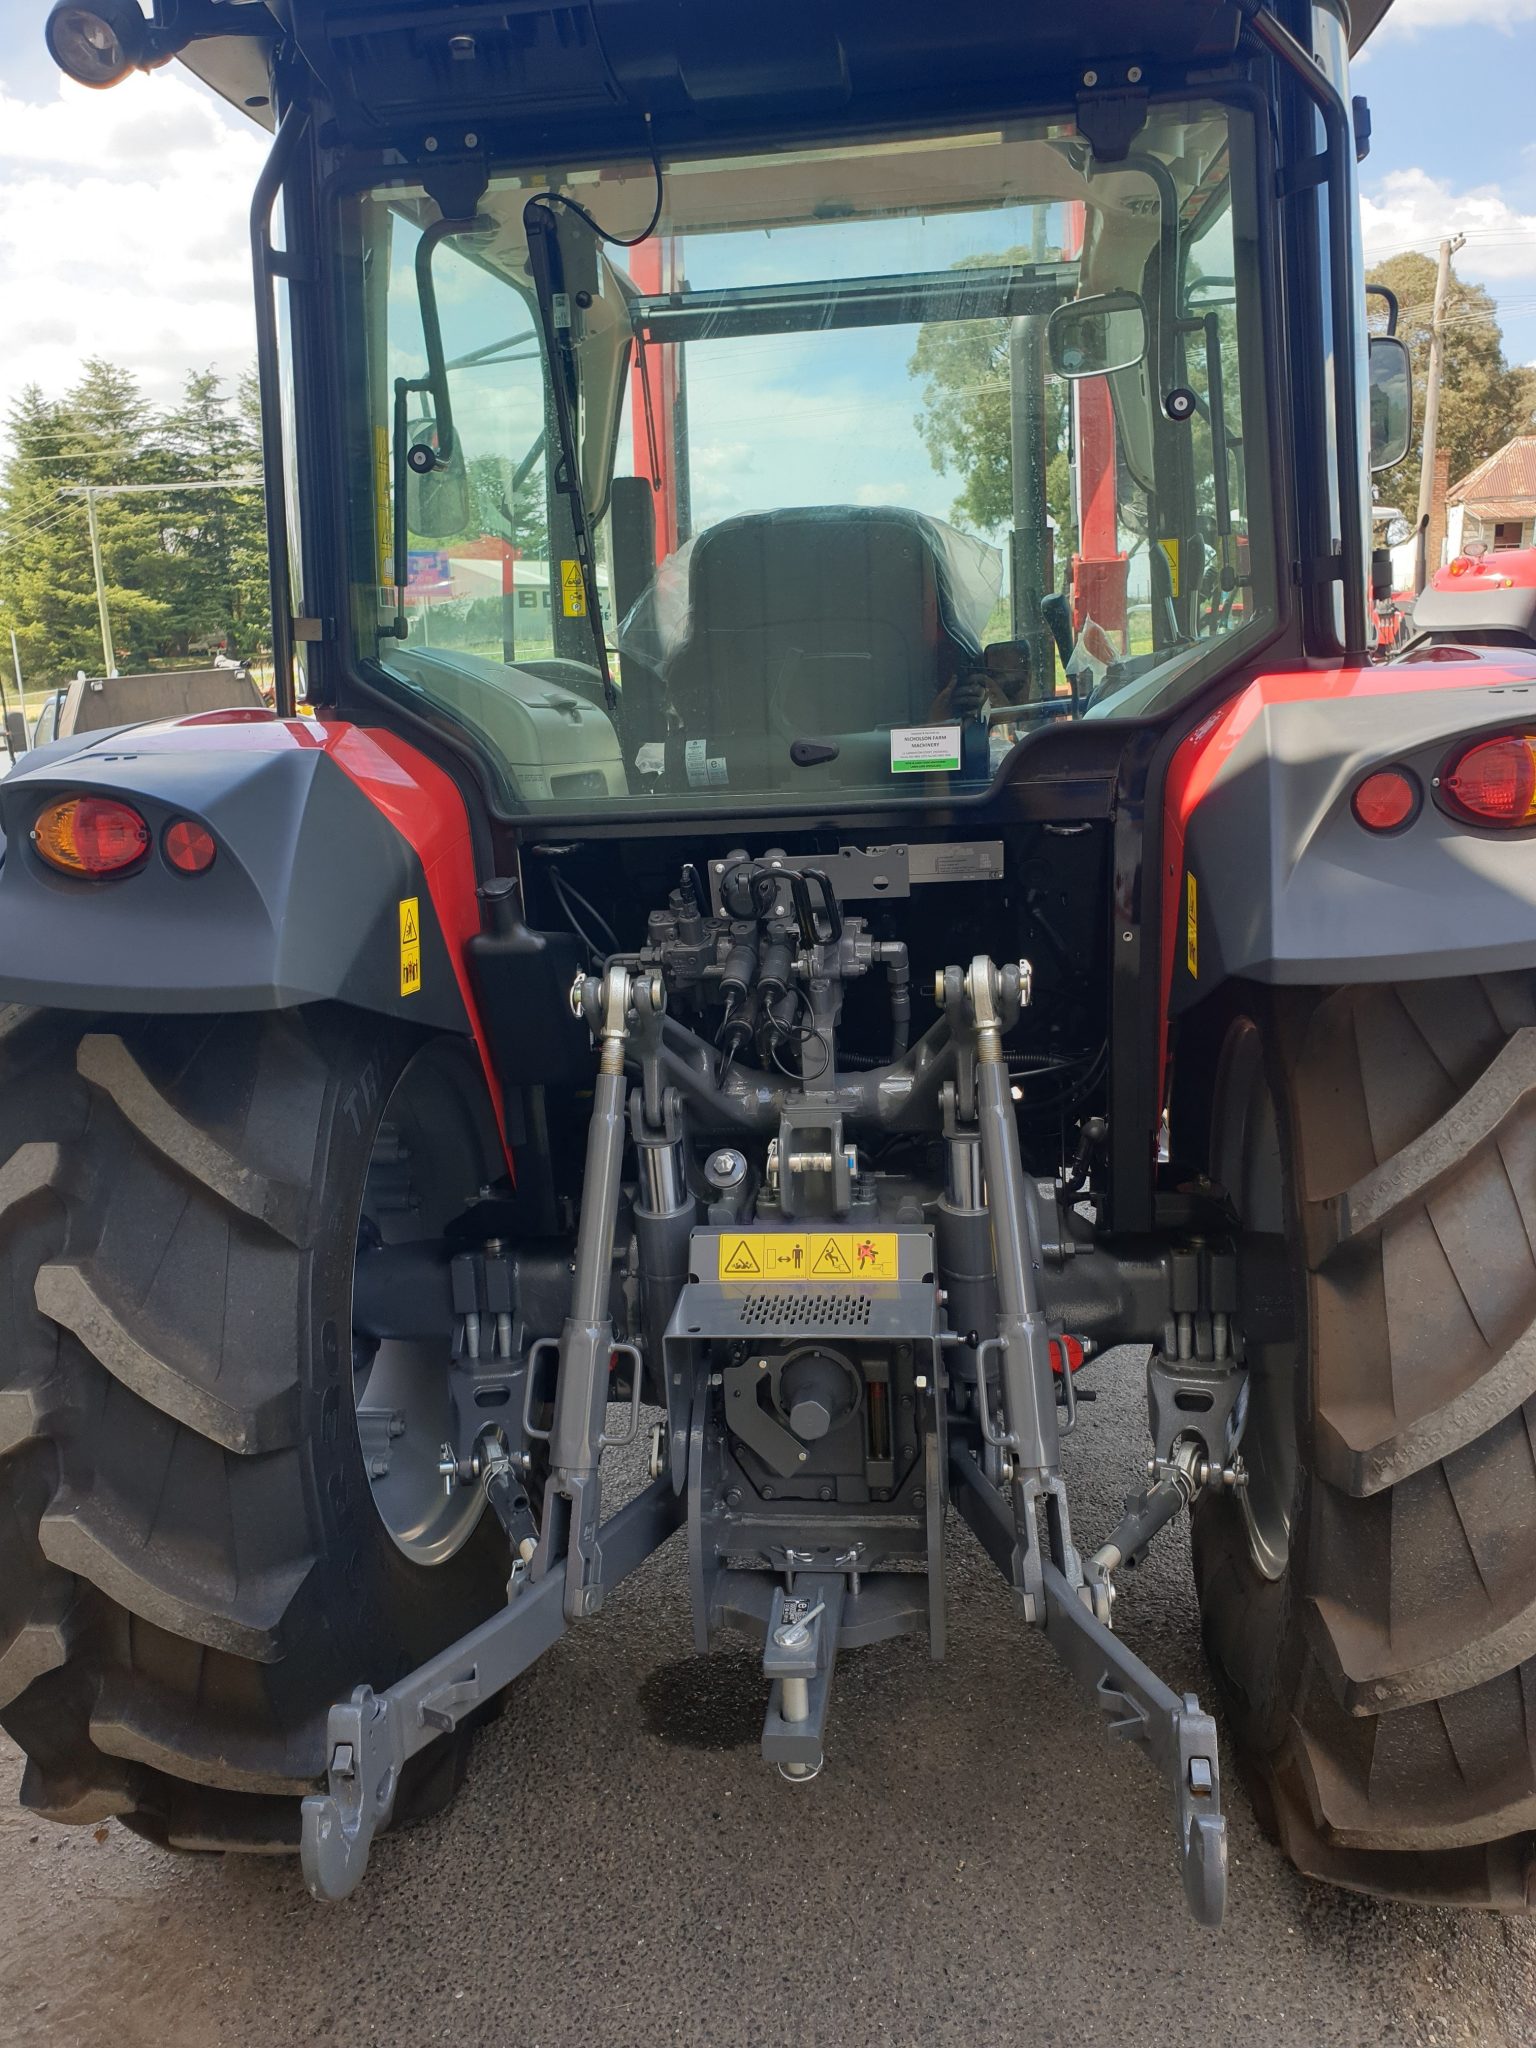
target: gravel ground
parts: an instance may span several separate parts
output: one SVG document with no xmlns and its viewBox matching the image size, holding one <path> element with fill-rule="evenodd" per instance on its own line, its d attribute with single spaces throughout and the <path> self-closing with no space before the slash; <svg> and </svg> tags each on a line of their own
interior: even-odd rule
<svg viewBox="0 0 1536 2048">
<path fill-rule="evenodd" d="M 824 1774 L 810 1787 L 786 1786 L 756 1756 L 764 1690 L 751 1653 L 691 1657 L 680 1535 L 515 1688 L 509 1712 L 479 1739 L 467 1787 L 449 1816 L 379 1842 L 362 1890 L 340 1908 L 313 1904 L 290 1863 L 167 1858 L 117 1827 L 66 1832 L 34 1821 L 13 1804 L 21 1759 L 0 1737 L 0 2043 L 70 2048 L 284 2048 L 291 2043 L 606 2044 L 836 2044 L 1122 2044 L 1133 2040 L 1294 2044 L 1536 2044 L 1536 1926 L 1383 1905 L 1306 1884 L 1259 1834 L 1227 1757 L 1232 1869 L 1226 1929 L 1214 1936 L 1186 1919 L 1175 1867 L 1167 1795 L 1136 1754 L 1109 1744 L 1045 1646 L 1015 1622 L 999 1578 L 961 1525 L 951 1520 L 949 1659 L 934 1667 L 918 1642 L 893 1643 L 839 1660 Z M 1143 1454 L 1140 1361 L 1120 1355 L 1094 1370 L 1102 1391 L 1068 1448 L 1079 1538 L 1106 1530 Z M 1173 1683 L 1207 1696 L 1183 1534 L 1171 1532 L 1123 1591 L 1120 1630 Z"/>
</svg>

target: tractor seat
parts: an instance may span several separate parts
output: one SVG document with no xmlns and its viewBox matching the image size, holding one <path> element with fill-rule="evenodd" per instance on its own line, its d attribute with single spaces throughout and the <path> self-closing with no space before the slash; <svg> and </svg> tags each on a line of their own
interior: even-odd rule
<svg viewBox="0 0 1536 2048">
<path fill-rule="evenodd" d="M 730 741 L 785 742 L 816 735 L 865 733 L 931 719 L 939 694 L 978 662 L 980 642 L 956 617 L 942 527 L 919 513 L 894 507 L 833 506 L 780 510 L 732 517 L 700 533 L 690 554 L 687 610 L 681 631 L 663 661 L 664 688 L 684 732 L 730 752 Z"/>
</svg>

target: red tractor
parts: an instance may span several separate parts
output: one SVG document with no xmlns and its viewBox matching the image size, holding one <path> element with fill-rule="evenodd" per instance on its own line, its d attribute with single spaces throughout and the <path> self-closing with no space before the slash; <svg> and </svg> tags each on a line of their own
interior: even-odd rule
<svg viewBox="0 0 1536 2048">
<path fill-rule="evenodd" d="M 1438 571 L 1413 607 L 1410 630 L 1403 651 L 1423 653 L 1426 648 L 1469 647 L 1536 649 L 1536 548 L 1498 550 L 1492 553 L 1474 542 Z"/>
<path fill-rule="evenodd" d="M 1114 1631 L 1128 1568 L 1187 1511 L 1212 1675 L 1262 1818 L 1302 1871 L 1371 1893 L 1525 1910 L 1532 1892 L 1536 1371 L 1536 656 L 1494 645 L 1383 667 L 1370 662 L 1368 468 L 1402 456 L 1409 397 L 1402 345 L 1367 335 L 1353 224 L 1366 110 L 1349 92 L 1350 22 L 1329 0 L 940 10 L 917 0 L 723 8 L 707 0 L 289 0 L 287 5 L 60 0 L 47 33 L 63 68 L 93 86 L 176 55 L 275 134 L 252 212 L 278 703 L 42 747 L 0 784 L 0 1460 L 0 1719 L 28 1756 L 22 1798 L 40 1816 L 123 1823 L 171 1849 L 296 1850 L 317 1896 L 348 1894 L 380 1829 L 448 1797 L 499 1695 L 663 1541 L 685 1546 L 697 1652 L 745 1631 L 763 1658 L 763 1757 L 802 1783 L 822 1768 L 838 1652 L 911 1631 L 944 1653 L 944 1556 L 957 1510 L 1082 1689 L 1081 1729 L 1137 1744 L 1167 1784 L 1184 1893 L 1202 1923 L 1221 1918 L 1227 1857 L 1216 1724 Z M 1061 1456 L 1110 1346 L 1143 1346 L 1150 1443 L 1116 1528 L 1088 1529 Z"/>
</svg>

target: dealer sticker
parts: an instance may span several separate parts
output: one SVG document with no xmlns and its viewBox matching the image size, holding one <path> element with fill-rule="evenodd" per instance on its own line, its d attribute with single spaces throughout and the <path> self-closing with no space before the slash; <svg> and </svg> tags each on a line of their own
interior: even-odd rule
<svg viewBox="0 0 1536 2048">
<path fill-rule="evenodd" d="M 896 1233 L 775 1232 L 722 1234 L 718 1241 L 718 1276 L 721 1281 L 751 1284 L 804 1281 L 842 1283 L 865 1281 L 893 1282 L 899 1280 L 899 1240 Z"/>
<path fill-rule="evenodd" d="M 891 733 L 891 772 L 957 772 L 961 764 L 961 727 L 957 724 L 936 726 L 915 726 L 893 729 Z"/>
</svg>

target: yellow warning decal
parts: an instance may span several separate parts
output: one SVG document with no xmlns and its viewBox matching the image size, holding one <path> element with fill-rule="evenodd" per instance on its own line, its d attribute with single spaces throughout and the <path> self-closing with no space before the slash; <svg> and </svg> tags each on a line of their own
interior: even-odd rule
<svg viewBox="0 0 1536 2048">
<path fill-rule="evenodd" d="M 718 1240 L 718 1279 L 749 1283 L 807 1281 L 846 1283 L 865 1281 L 893 1282 L 899 1279 L 899 1239 L 895 1233 L 822 1233 L 771 1232 L 750 1234 L 724 1233 Z"/>
<path fill-rule="evenodd" d="M 587 613 L 587 601 L 586 590 L 580 562 L 575 559 L 564 559 L 561 563 L 562 615 L 571 618 L 585 617 Z"/>
<path fill-rule="evenodd" d="M 383 425 L 374 425 L 374 447 L 376 530 L 379 561 L 379 582 L 390 586 L 394 578 L 389 438 Z"/>
<path fill-rule="evenodd" d="M 1171 589 L 1169 594 L 1176 599 L 1180 596 L 1180 541 L 1177 537 L 1159 538 L 1157 544 L 1164 555 L 1169 569 Z"/>
<path fill-rule="evenodd" d="M 1188 972 L 1192 979 L 1198 978 L 1198 921 L 1196 880 L 1192 871 L 1188 871 L 1186 878 L 1186 951 Z"/>
<path fill-rule="evenodd" d="M 400 899 L 399 908 L 400 993 L 404 997 L 420 992 L 422 981 L 420 924 L 418 898 Z"/>
</svg>

